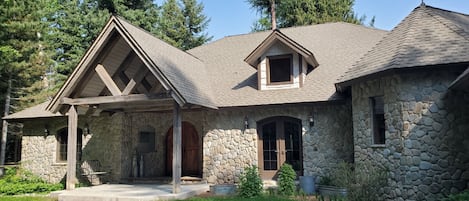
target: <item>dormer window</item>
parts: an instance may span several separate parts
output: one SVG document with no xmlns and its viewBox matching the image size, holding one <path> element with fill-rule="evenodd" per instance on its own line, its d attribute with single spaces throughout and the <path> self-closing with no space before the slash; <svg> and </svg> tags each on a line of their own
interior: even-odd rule
<svg viewBox="0 0 469 201">
<path fill-rule="evenodd" d="M 307 74 L 314 70 L 319 65 L 312 53 L 307 49 L 276 29 L 244 59 L 248 64 L 257 69 L 258 81 L 258 90 L 270 90 L 293 89 L 302 87 Z"/>
<path fill-rule="evenodd" d="M 286 84 L 293 83 L 293 65 L 292 56 L 290 53 L 289 55 L 271 56 L 267 57 L 267 67 L 268 83 L 269 85 L 282 84 Z"/>
</svg>

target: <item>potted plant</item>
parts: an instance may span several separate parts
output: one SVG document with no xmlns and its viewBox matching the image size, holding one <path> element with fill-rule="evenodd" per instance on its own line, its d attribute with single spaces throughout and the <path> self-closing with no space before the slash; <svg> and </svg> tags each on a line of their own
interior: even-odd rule
<svg viewBox="0 0 469 201">
<path fill-rule="evenodd" d="M 318 190 L 320 195 L 331 197 L 346 197 L 348 191 L 347 187 L 352 183 L 353 177 L 353 165 L 348 163 L 343 162 L 338 165 L 338 167 L 331 171 L 331 174 L 322 177 L 319 183 Z"/>
</svg>

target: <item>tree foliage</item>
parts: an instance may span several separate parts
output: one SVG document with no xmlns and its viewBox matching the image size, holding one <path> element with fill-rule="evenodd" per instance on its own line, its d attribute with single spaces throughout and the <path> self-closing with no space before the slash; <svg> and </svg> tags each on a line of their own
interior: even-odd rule
<svg viewBox="0 0 469 201">
<path fill-rule="evenodd" d="M 275 0 L 277 23 L 277 27 L 281 28 L 286 27 L 325 23 L 330 22 L 336 22 L 340 21 L 358 24 L 362 24 L 366 17 L 363 16 L 359 18 L 353 11 L 354 0 Z M 271 17 L 270 9 L 272 0 L 247 0 L 253 9 L 255 9 L 261 13 L 261 18 L 252 26 L 253 31 L 258 31 L 271 29 L 272 26 L 270 21 Z"/>
</svg>

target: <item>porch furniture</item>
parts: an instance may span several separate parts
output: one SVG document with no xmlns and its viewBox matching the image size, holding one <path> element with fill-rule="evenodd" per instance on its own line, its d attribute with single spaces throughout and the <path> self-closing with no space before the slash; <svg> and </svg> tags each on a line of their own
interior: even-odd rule
<svg viewBox="0 0 469 201">
<path fill-rule="evenodd" d="M 89 178 L 91 185 L 94 185 L 102 183 L 100 180 L 99 181 L 101 175 L 106 175 L 110 173 L 110 167 L 106 168 L 103 167 L 99 161 L 100 160 L 89 160 L 83 162 L 81 167 L 82 167 L 83 172 L 82 176 Z M 94 182 L 95 177 L 96 179 L 97 177 L 98 181 Z"/>
</svg>

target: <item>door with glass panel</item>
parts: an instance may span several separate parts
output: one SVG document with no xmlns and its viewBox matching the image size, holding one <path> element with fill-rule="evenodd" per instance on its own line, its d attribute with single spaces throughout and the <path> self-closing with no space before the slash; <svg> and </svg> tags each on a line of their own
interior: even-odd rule
<svg viewBox="0 0 469 201">
<path fill-rule="evenodd" d="M 287 163 L 293 166 L 298 175 L 302 175 L 302 164 L 303 166 L 302 156 L 301 121 L 297 119 L 288 117 L 273 117 L 258 122 L 258 128 L 259 142 L 258 146 L 259 150 L 259 167 L 262 179 L 276 179 L 278 176 L 278 171 L 283 163 Z"/>
</svg>

